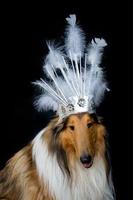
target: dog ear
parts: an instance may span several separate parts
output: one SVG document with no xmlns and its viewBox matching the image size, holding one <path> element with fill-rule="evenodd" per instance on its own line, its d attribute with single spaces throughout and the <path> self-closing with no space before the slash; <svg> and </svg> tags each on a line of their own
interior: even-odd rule
<svg viewBox="0 0 133 200">
<path fill-rule="evenodd" d="M 53 134 L 57 135 L 66 128 L 66 123 L 67 125 L 68 118 L 67 118 L 65 119 L 64 119 L 59 123 L 54 126 L 53 130 Z"/>
<path fill-rule="evenodd" d="M 97 113 L 94 113 L 90 114 L 90 115 L 96 123 L 98 123 L 103 124 L 104 122 L 104 118 L 103 117 L 96 114 Z"/>
<path fill-rule="evenodd" d="M 98 123 L 104 124 L 102 123 L 104 123 L 104 118 L 101 116 L 97 116 Z"/>
</svg>

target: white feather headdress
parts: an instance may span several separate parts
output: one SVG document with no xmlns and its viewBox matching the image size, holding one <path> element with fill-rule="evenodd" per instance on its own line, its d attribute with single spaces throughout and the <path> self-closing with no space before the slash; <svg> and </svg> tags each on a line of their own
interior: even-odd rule
<svg viewBox="0 0 133 200">
<path fill-rule="evenodd" d="M 76 23 L 76 15 L 70 15 L 70 17 L 66 18 L 68 24 L 66 32 L 65 44 L 65 48 L 56 47 L 51 43 L 48 44 L 49 52 L 46 58 L 43 68 L 45 74 L 51 81 L 47 81 L 43 79 L 35 82 L 35 84 L 42 88 L 42 94 L 35 102 L 36 107 L 40 110 L 47 110 L 51 109 L 57 112 L 60 118 L 63 118 L 71 114 L 82 112 L 87 112 L 91 113 L 95 112 L 96 107 L 99 106 L 104 94 L 105 90 L 108 90 L 106 81 L 104 80 L 102 68 L 99 66 L 100 64 L 104 47 L 107 45 L 104 39 L 95 38 L 89 45 L 85 46 L 85 36 L 83 31 Z"/>
</svg>

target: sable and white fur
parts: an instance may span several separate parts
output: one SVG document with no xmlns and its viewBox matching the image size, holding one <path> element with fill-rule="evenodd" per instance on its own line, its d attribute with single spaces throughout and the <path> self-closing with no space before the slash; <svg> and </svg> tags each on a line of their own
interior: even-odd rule
<svg viewBox="0 0 133 200">
<path fill-rule="evenodd" d="M 33 144 L 33 156 L 35 160 L 37 165 L 37 169 L 39 173 L 40 178 L 44 181 L 44 184 L 48 183 L 48 188 L 50 188 L 50 193 L 58 200 L 82 200 L 80 199 L 89 200 L 112 200 L 114 199 L 113 194 L 113 190 L 112 185 L 109 185 L 106 174 L 106 170 L 104 161 L 101 157 L 97 157 L 95 158 L 93 166 L 88 170 L 89 169 L 83 170 L 82 168 L 78 162 L 76 164 L 76 172 L 74 169 L 72 172 L 72 182 L 68 178 L 67 174 L 63 174 L 63 173 L 57 161 L 56 155 L 52 156 L 50 155 L 48 150 L 47 143 L 43 142 L 41 138 L 43 131 L 41 131 L 38 136 L 34 139 Z"/>
<path fill-rule="evenodd" d="M 88 113 L 73 115 L 61 122 L 58 121 L 58 118 L 50 122 L 50 124 L 43 130 L 39 133 L 31 143 L 21 150 L 11 158 L 4 169 L 0 173 L 0 199 L 17 200 L 82 200 L 80 199 L 89 200 L 114 200 L 115 197 L 110 168 L 106 154 L 107 149 L 106 149 L 104 137 L 105 137 L 105 130 L 103 126 L 95 121 Z M 85 168 L 81 162 L 79 157 L 85 152 L 90 152 L 93 158 L 93 165 L 89 168 Z M 75 133 L 70 129 L 70 125 L 75 120 Z M 86 126 L 88 122 L 92 124 L 92 128 L 87 128 Z"/>
</svg>

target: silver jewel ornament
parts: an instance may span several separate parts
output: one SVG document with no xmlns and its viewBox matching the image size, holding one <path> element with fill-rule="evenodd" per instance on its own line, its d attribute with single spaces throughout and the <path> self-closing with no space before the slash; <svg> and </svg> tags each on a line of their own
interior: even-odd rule
<svg viewBox="0 0 133 200">
<path fill-rule="evenodd" d="M 74 111 L 74 105 L 73 104 L 69 104 L 67 105 L 68 111 L 72 112 L 70 111 Z"/>
<path fill-rule="evenodd" d="M 85 103 L 85 99 L 84 98 L 80 98 L 78 101 L 78 105 L 81 107 L 84 107 L 86 102 Z"/>
</svg>

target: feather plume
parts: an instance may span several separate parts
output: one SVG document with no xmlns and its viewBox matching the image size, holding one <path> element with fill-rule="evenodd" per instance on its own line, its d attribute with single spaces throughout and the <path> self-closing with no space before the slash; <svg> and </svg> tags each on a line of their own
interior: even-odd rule
<svg viewBox="0 0 133 200">
<path fill-rule="evenodd" d="M 70 17 L 66 18 L 66 19 L 68 23 L 67 32 L 66 30 L 66 35 L 65 46 L 68 57 L 70 58 L 70 52 L 72 56 L 71 59 L 73 60 L 77 59 L 79 60 L 82 56 L 84 51 L 85 43 L 85 39 L 84 34 L 81 28 L 79 28 L 79 27 L 76 23 L 76 15 L 70 15 Z"/>
<path fill-rule="evenodd" d="M 44 95 L 40 95 L 35 101 L 34 104 L 35 108 L 39 111 L 44 111 L 51 110 L 56 111 L 58 108 L 58 104 L 53 98 L 46 94 L 42 94 Z"/>
<path fill-rule="evenodd" d="M 47 82 L 42 79 L 39 81 L 33 82 L 34 85 L 37 85 L 45 94 L 47 92 L 49 95 L 50 96 L 59 103 L 61 103 L 65 105 L 66 105 L 66 102 L 65 101 L 60 94 L 57 87 L 52 84 L 48 84 Z"/>
<path fill-rule="evenodd" d="M 101 68 L 96 65 L 94 65 L 88 70 L 87 71 L 85 84 L 86 86 L 86 92 L 87 96 L 93 96 L 93 99 L 96 106 L 98 106 L 100 104 L 106 90 L 108 90 L 107 85 L 107 84 L 104 78 L 104 74 Z"/>
<path fill-rule="evenodd" d="M 49 77 L 50 81 L 48 82 L 42 79 L 40 81 L 36 81 L 34 84 L 38 86 L 42 89 L 42 95 L 38 97 L 36 101 L 35 100 L 35 105 L 39 111 L 51 109 L 58 112 L 61 117 L 63 113 L 58 108 L 61 104 L 67 111 L 67 106 L 75 103 L 75 107 L 77 112 L 81 112 L 82 109 L 78 107 L 79 100 L 84 99 L 88 107 L 83 108 L 83 112 L 84 111 L 96 112 L 92 108 L 91 102 L 92 100 L 96 107 L 100 104 L 106 89 L 108 91 L 106 80 L 105 82 L 103 70 L 99 67 L 101 60 L 104 48 L 107 44 L 104 39 L 95 38 L 88 46 L 87 49 L 85 50 L 85 39 L 84 34 L 82 30 L 76 23 L 76 15 L 70 15 L 67 19 L 68 25 L 67 32 L 65 42 L 65 53 L 63 47 L 57 47 L 52 43 L 48 43 L 49 52 L 46 58 L 43 68 L 44 73 Z M 83 59 L 83 55 L 86 50 L 87 54 L 84 55 L 84 62 Z M 59 69 L 61 73 L 56 72 Z"/>
<path fill-rule="evenodd" d="M 87 54 L 88 55 L 87 64 L 96 65 L 98 66 L 100 64 L 102 55 L 103 54 L 103 50 L 104 48 L 107 44 L 104 39 L 95 38 L 95 40 L 93 40 L 92 39 L 91 44 L 88 45 L 88 49 Z"/>
<path fill-rule="evenodd" d="M 49 52 L 46 58 L 46 64 L 48 64 L 55 67 L 56 68 L 61 68 L 65 65 L 64 64 L 62 57 L 63 57 L 62 47 L 55 47 L 54 44 L 50 43 L 47 43 L 49 50 Z M 44 69 L 45 71 L 45 67 L 44 65 Z"/>
</svg>

